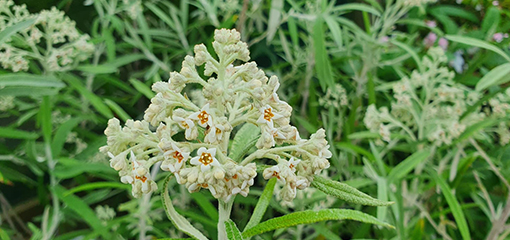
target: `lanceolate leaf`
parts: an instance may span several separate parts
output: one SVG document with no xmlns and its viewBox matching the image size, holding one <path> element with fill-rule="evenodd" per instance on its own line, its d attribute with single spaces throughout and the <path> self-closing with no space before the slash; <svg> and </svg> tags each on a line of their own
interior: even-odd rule
<svg viewBox="0 0 510 240">
<path fill-rule="evenodd" d="M 388 182 L 396 181 L 402 178 L 408 174 L 411 171 L 420 163 L 427 159 L 431 152 L 426 150 L 422 150 L 415 153 L 408 157 L 403 161 L 398 164 L 398 165 L 394 167 L 388 175 Z"/>
<path fill-rule="evenodd" d="M 161 192 L 161 197 L 165 211 L 169 219 L 171 220 L 175 227 L 192 237 L 201 240 L 208 240 L 202 233 L 192 226 L 190 222 L 176 211 L 173 205 L 168 192 L 168 184 L 170 179 L 172 175 L 169 175 L 165 181 L 164 185 L 164 189 L 162 193 Z"/>
<path fill-rule="evenodd" d="M 249 123 L 245 123 L 239 130 L 234 137 L 229 155 L 230 158 L 237 162 L 240 161 L 243 156 L 255 145 L 260 134 L 260 128 L 253 124 Z"/>
<path fill-rule="evenodd" d="M 245 228 L 246 229 L 253 227 L 258 224 L 259 224 L 268 206 L 273 195 L 274 188 L 277 180 L 276 178 L 271 178 L 267 183 L 265 188 L 261 196 L 260 197 L 258 202 L 248 223 Z"/>
<path fill-rule="evenodd" d="M 323 25 L 324 19 L 320 16 L 315 19 L 313 38 L 313 42 L 315 53 L 315 67 L 321 88 L 324 90 L 329 86 L 333 86 L 334 82 L 333 74 L 331 65 L 328 53 L 326 49 L 325 43 L 325 39 Z"/>
<path fill-rule="evenodd" d="M 106 229 L 101 223 L 101 222 L 97 217 L 95 213 L 83 200 L 72 194 L 65 195 L 66 189 L 58 184 L 53 190 L 56 194 L 67 206 L 69 208 L 75 212 L 96 231 L 100 233 L 103 237 L 103 239 L 112 239 L 110 233 Z"/>
<path fill-rule="evenodd" d="M 475 90 L 480 91 L 486 89 L 492 86 L 502 84 L 507 82 L 510 81 L 510 63 L 506 63 L 492 69 L 491 71 L 484 75 L 482 79 L 480 79 L 476 85 Z"/>
<path fill-rule="evenodd" d="M 504 52 L 499 48 L 485 41 L 473 38 L 455 35 L 446 35 L 445 38 L 451 41 L 473 46 L 487 49 L 492 51 L 498 54 L 510 62 L 510 57 Z"/>
<path fill-rule="evenodd" d="M 230 220 L 225 221 L 225 224 L 227 236 L 229 240 L 243 240 L 241 233 L 233 221 L 229 219 Z"/>
<path fill-rule="evenodd" d="M 321 221 L 332 220 L 353 220 L 371 224 L 375 224 L 391 228 L 393 228 L 393 226 L 378 220 L 372 216 L 358 211 L 346 209 L 324 209 L 319 211 L 309 210 L 291 213 L 284 216 L 271 219 L 244 231 L 242 235 L 245 238 L 253 236 L 277 229 L 290 227 L 303 224 L 309 224 Z"/>
<path fill-rule="evenodd" d="M 471 239 L 470 232 L 465 218 L 460 205 L 456 198 L 452 193 L 452 191 L 446 182 L 438 175 L 436 171 L 430 169 L 429 173 L 440 188 L 447 202 L 450 207 L 458 228 L 464 240 Z"/>
<path fill-rule="evenodd" d="M 36 22 L 36 18 L 32 18 L 15 24 L 6 28 L 2 31 L 0 33 L 0 44 L 1 44 L 5 41 L 11 36 L 22 30 L 27 28 Z"/>
<path fill-rule="evenodd" d="M 373 206 L 387 206 L 392 204 L 392 202 L 387 202 L 376 199 L 346 184 L 324 178 L 317 176 L 316 175 L 312 184 L 313 186 L 318 189 L 329 195 L 334 196 L 345 201 L 357 204 Z"/>
</svg>

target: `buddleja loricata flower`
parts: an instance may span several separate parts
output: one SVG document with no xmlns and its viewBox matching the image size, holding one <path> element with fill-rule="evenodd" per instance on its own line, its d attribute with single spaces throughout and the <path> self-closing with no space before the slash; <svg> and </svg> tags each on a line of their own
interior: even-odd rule
<svg viewBox="0 0 510 240">
<path fill-rule="evenodd" d="M 373 132 L 378 132 L 386 143 L 391 141 L 390 131 L 401 131 L 414 140 L 427 140 L 438 146 L 445 144 L 449 145 L 471 124 L 479 121 L 485 117 L 479 109 L 472 112 L 461 119 L 471 105 L 480 99 L 480 94 L 473 90 L 453 81 L 454 73 L 442 66 L 448 61 L 441 48 L 431 48 L 422 61 L 424 72 L 413 71 L 410 77 L 406 77 L 393 84 L 393 96 L 395 100 L 391 102 L 391 109 L 384 107 L 378 109 L 373 105 L 369 106 L 364 120 L 366 127 Z"/>
<path fill-rule="evenodd" d="M 283 201 L 290 201 L 294 199 L 297 189 L 305 189 L 310 185 L 314 175 L 329 167 L 329 160 L 331 154 L 324 130 L 320 129 L 307 140 L 301 139 L 298 130 L 289 123 L 292 109 L 285 101 L 280 100 L 277 91 L 279 87 L 278 77 L 274 76 L 268 79 L 263 71 L 257 68 L 255 61 L 237 65 L 237 60 L 245 62 L 249 60 L 249 52 L 246 43 L 240 41 L 240 34 L 235 30 L 220 29 L 215 31 L 213 47 L 219 59 L 214 59 L 203 44 L 194 47 L 195 56 L 185 56 L 180 72 L 171 72 L 169 82 L 157 82 L 152 87 L 156 94 L 141 121 L 128 120 L 125 127 L 121 127 L 118 119 L 111 119 L 105 132 L 107 136 L 107 146 L 102 147 L 101 151 L 109 154 L 111 166 L 118 171 L 122 182 L 132 184 L 134 197 L 156 190 L 156 186 L 148 173 L 150 168 L 157 162 L 161 162 L 161 169 L 173 173 L 179 184 L 184 184 L 191 193 L 206 188 L 216 198 L 227 201 L 237 194 L 247 196 L 257 174 L 257 165 L 272 160 L 275 164 L 264 169 L 262 174 L 265 179 L 276 178 L 284 186 L 279 195 Z M 253 142 L 257 150 L 239 159 L 232 159 L 232 152 L 236 152 L 229 144 L 230 140 L 244 127 L 256 129 L 261 134 Z M 189 84 L 202 88 L 201 94 L 195 91 L 191 96 L 197 99 L 190 99 L 181 91 Z M 205 65 L 204 74 L 209 78 L 205 81 L 197 71 L 197 66 Z"/>
<path fill-rule="evenodd" d="M 29 19 L 35 19 L 34 24 L 12 36 L 0 45 L 0 62 L 3 68 L 10 69 L 15 72 L 28 70 L 30 60 L 35 60 L 39 61 L 43 68 L 48 71 L 65 71 L 74 68 L 79 62 L 87 59 L 92 53 L 94 49 L 93 45 L 89 41 L 89 36 L 85 34 L 80 34 L 75 26 L 75 22 L 66 17 L 63 12 L 58 10 L 54 7 L 50 10 L 44 10 L 36 14 L 30 14 L 24 5 L 14 5 L 13 1 L 9 0 L 0 0 L 0 32 L 11 26 Z"/>
</svg>

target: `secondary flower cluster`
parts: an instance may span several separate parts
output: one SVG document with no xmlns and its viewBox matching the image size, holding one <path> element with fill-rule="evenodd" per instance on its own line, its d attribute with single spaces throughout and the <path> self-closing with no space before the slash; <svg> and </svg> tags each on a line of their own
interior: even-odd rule
<svg viewBox="0 0 510 240">
<path fill-rule="evenodd" d="M 49 71 L 64 71 L 74 68 L 79 62 L 87 59 L 92 53 L 94 49 L 93 45 L 89 41 L 89 36 L 85 34 L 80 34 L 75 27 L 75 22 L 66 17 L 63 12 L 58 10 L 54 7 L 50 10 L 44 10 L 36 14 L 30 14 L 24 5 L 14 5 L 13 0 L 0 0 L 0 32 L 9 27 L 27 20 L 36 19 L 33 24 L 13 35 L 2 44 L 0 44 L 0 62 L 3 68 L 10 69 L 15 72 L 28 70 L 30 60 L 38 60 L 44 68 Z"/>
<path fill-rule="evenodd" d="M 391 141 L 390 131 L 394 129 L 400 129 L 412 139 L 427 140 L 438 146 L 451 144 L 453 140 L 460 136 L 468 126 L 484 118 L 484 114 L 478 109 L 464 116 L 470 106 L 479 100 L 480 96 L 477 92 L 453 81 L 454 73 L 442 66 L 448 61 L 441 48 L 431 48 L 422 61 L 424 72 L 414 71 L 410 77 L 406 77 L 393 84 L 393 96 L 395 100 L 391 104 L 391 111 L 386 107 L 377 108 L 373 105 L 369 106 L 364 120 L 366 127 L 373 132 L 378 132 L 383 140 L 387 142 Z"/>
<path fill-rule="evenodd" d="M 101 151 L 109 154 L 111 166 L 118 171 L 122 182 L 132 184 L 132 192 L 135 197 L 155 190 L 157 186 L 150 177 L 149 170 L 156 162 L 161 162 L 161 169 L 173 173 L 179 184 L 185 185 L 190 192 L 208 189 L 214 197 L 226 201 L 238 194 L 247 196 L 257 174 L 257 165 L 264 166 L 263 176 L 266 180 L 275 176 L 284 186 L 280 194 L 283 201 L 292 201 L 296 195 L 296 189 L 303 189 L 309 186 L 315 174 L 328 167 L 331 154 L 324 130 L 320 129 L 307 140 L 301 139 L 298 130 L 289 123 L 292 109 L 285 101 L 280 100 L 277 91 L 279 87 L 278 77 L 272 76 L 269 80 L 263 71 L 257 68 L 256 62 L 249 62 L 239 65 L 233 65 L 239 60 L 245 62 L 249 60 L 249 52 L 246 43 L 240 41 L 240 34 L 235 30 L 220 29 L 215 31 L 213 47 L 219 59 L 214 59 L 203 44 L 194 47 L 195 56 L 185 56 L 180 72 L 171 72 L 169 81 L 155 83 L 152 88 L 157 93 L 145 113 L 143 121 L 129 120 L 123 128 L 117 119 L 111 119 L 105 132 L 107 136 L 107 146 L 102 147 Z M 242 136 L 238 138 L 254 138 L 241 146 L 233 144 L 244 139 L 235 139 L 234 134 L 241 134 L 244 129 L 255 129 L 250 136 Z M 189 83 L 202 88 L 201 92 L 194 91 L 191 95 L 195 98 L 190 100 L 183 90 Z M 208 79 L 204 80 L 198 72 L 196 67 L 204 65 L 204 74 Z M 272 159 L 276 164 L 272 166 L 262 165 Z M 248 153 L 243 152 L 239 157 L 238 151 L 247 146 Z"/>
</svg>

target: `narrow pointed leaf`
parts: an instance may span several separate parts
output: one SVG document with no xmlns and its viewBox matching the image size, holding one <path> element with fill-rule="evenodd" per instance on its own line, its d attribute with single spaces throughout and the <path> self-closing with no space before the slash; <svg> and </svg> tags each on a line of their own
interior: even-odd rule
<svg viewBox="0 0 510 240">
<path fill-rule="evenodd" d="M 357 204 L 372 206 L 387 206 L 392 204 L 392 202 L 387 202 L 376 199 L 344 183 L 342 183 L 317 176 L 316 175 L 312 184 L 314 187 L 329 195 L 331 195 L 345 201 Z"/>
<path fill-rule="evenodd" d="M 454 35 L 446 35 L 445 38 L 451 41 L 452 41 L 468 45 L 482 48 L 493 51 L 494 52 L 498 54 L 510 62 L 510 56 L 509 56 L 499 48 L 496 46 L 485 41 L 469 37 Z"/>
<path fill-rule="evenodd" d="M 322 221 L 333 220 L 353 220 L 371 224 L 375 224 L 391 228 L 395 228 L 393 226 L 378 220 L 372 216 L 358 211 L 346 209 L 324 209 L 319 211 L 309 210 L 292 213 L 263 222 L 251 228 L 244 231 L 242 235 L 244 238 L 250 237 L 278 229 L 290 227 L 303 224 L 309 224 Z"/>
<path fill-rule="evenodd" d="M 324 90 L 328 87 L 334 86 L 334 79 L 331 64 L 327 50 L 325 44 L 325 39 L 323 26 L 324 20 L 322 17 L 318 16 L 315 21 L 313 35 L 313 43 L 315 55 L 315 67 L 321 88 Z"/>
<path fill-rule="evenodd" d="M 274 188 L 277 180 L 276 178 L 271 178 L 267 183 L 265 188 L 256 205 L 251 217 L 249 221 L 245 227 L 245 229 L 248 229 L 255 226 L 255 225 L 259 224 L 268 206 L 273 195 Z"/>
<path fill-rule="evenodd" d="M 0 44 L 1 44 L 8 39 L 13 35 L 22 30 L 27 28 L 36 22 L 36 18 L 32 18 L 21 22 L 19 22 L 13 25 L 6 28 L 2 31 L 0 33 Z"/>
<path fill-rule="evenodd" d="M 152 99 L 155 95 L 155 93 L 146 85 L 140 81 L 132 78 L 132 79 L 129 80 L 131 83 L 135 88 L 137 90 L 149 99 Z"/>
<path fill-rule="evenodd" d="M 480 91 L 488 88 L 495 85 L 503 84 L 509 81 L 510 81 L 510 63 L 506 63 L 492 69 L 492 70 L 483 76 L 478 82 L 475 87 L 476 91 Z"/>
<path fill-rule="evenodd" d="M 450 207 L 458 228 L 460 232 L 463 239 L 466 240 L 471 239 L 470 232 L 465 218 L 461 207 L 458 201 L 450 188 L 446 182 L 440 177 L 436 171 L 430 169 L 429 173 L 436 183 L 440 188 L 447 202 Z"/>
<path fill-rule="evenodd" d="M 56 185 L 53 190 L 56 194 L 60 200 L 66 204 L 68 208 L 77 213 L 83 221 L 84 220 L 89 225 L 96 231 L 100 233 L 104 239 L 112 239 L 109 231 L 107 231 L 105 226 L 102 225 L 100 220 L 97 218 L 96 214 L 83 200 L 76 196 L 72 194 L 65 195 L 66 189 L 60 185 Z"/>
<path fill-rule="evenodd" d="M 243 240 L 242 234 L 233 221 L 229 219 L 230 220 L 225 221 L 225 224 L 227 236 L 229 240 Z"/>
<path fill-rule="evenodd" d="M 168 184 L 170 179 L 172 175 L 169 175 L 165 181 L 161 199 L 162 199 L 164 208 L 168 218 L 170 219 L 176 228 L 190 236 L 197 239 L 202 240 L 207 240 L 207 238 L 199 231 L 194 227 L 191 224 L 188 220 L 178 213 L 173 206 L 172 201 L 170 198 L 168 191 Z"/>
<path fill-rule="evenodd" d="M 271 3 L 271 11 L 270 9 L 268 24 L 267 37 L 266 39 L 268 43 L 274 38 L 275 34 L 278 29 L 280 25 L 281 15 L 283 8 L 284 1 L 282 0 L 272 0 Z"/>
<path fill-rule="evenodd" d="M 398 164 L 398 165 L 394 167 L 388 175 L 388 182 L 391 182 L 396 181 L 402 178 L 408 174 L 410 172 L 420 163 L 427 159 L 431 152 L 426 150 L 422 150 L 415 153 L 408 157 L 403 161 Z"/>
</svg>

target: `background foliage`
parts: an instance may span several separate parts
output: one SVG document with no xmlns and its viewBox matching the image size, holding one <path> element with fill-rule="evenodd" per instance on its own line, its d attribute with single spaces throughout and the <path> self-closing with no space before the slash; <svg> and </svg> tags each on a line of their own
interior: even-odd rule
<svg viewBox="0 0 510 240">
<path fill-rule="evenodd" d="M 322 126 L 326 129 L 333 154 L 329 177 L 355 187 L 383 201 L 396 202 L 388 207 L 353 206 L 330 198 L 318 191 L 299 192 L 293 206 L 282 206 L 273 198 L 270 204 L 273 210 L 265 212 L 265 219 L 300 210 L 329 207 L 359 209 L 395 226 L 391 229 L 347 221 L 331 221 L 282 229 L 259 235 L 263 239 L 506 239 L 510 232 L 509 154 L 509 61 L 510 1 L 443 1 L 428 4 L 424 1 L 363 1 L 358 2 L 279 0 L 266 1 L 194 0 L 173 1 L 65 0 L 45 1 L 16 1 L 17 5 L 26 4 L 31 14 L 55 7 L 74 20 L 79 33 L 90 35 L 90 43 L 94 44 L 90 57 L 66 69 L 50 71 L 43 60 L 31 59 L 25 73 L 15 72 L 6 66 L 0 72 L 0 198 L 0 239 L 76 239 L 80 238 L 131 239 L 182 237 L 167 219 L 158 195 L 132 199 L 128 185 L 121 184 L 115 171 L 109 167 L 107 156 L 98 153 L 98 148 L 107 142 L 103 132 L 108 118 L 140 119 L 153 94 L 149 87 L 155 82 L 168 79 L 169 72 L 180 68 L 181 61 L 197 43 L 210 43 L 215 28 L 237 28 L 250 47 L 252 59 L 269 74 L 278 76 L 282 83 L 279 94 L 294 107 L 293 121 L 302 133 L 312 133 Z M 201 192 L 188 195 L 183 188 L 175 187 L 169 190 L 178 212 L 197 224 L 211 237 L 215 236 L 217 215 L 211 195 Z M 237 199 L 232 216 L 239 228 L 248 223 L 247 211 L 252 211 L 263 188 L 259 181 L 259 191 L 252 190 L 249 197 Z M 414 115 L 410 116 L 395 111 L 410 88 L 399 92 L 398 87 L 407 82 L 421 79 L 438 84 L 413 87 L 414 97 L 404 109 Z M 25 47 L 22 25 L 10 34 L 2 27 L 0 43 Z M 432 67 L 426 63 L 434 55 L 428 50 L 442 48 L 446 57 L 443 64 Z M 452 108 L 463 103 L 461 114 L 444 116 L 429 112 L 433 107 L 442 106 L 441 111 Z M 447 139 L 442 137 L 452 128 L 434 131 L 445 123 L 463 125 Z M 436 101 L 425 97 L 451 94 L 455 90 L 455 99 Z M 372 115 L 373 110 L 382 112 L 386 106 L 392 115 Z M 444 79 L 432 70 L 449 75 Z M 41 50 L 48 46 L 40 43 Z"/>
</svg>

